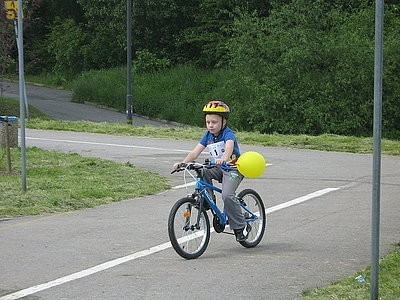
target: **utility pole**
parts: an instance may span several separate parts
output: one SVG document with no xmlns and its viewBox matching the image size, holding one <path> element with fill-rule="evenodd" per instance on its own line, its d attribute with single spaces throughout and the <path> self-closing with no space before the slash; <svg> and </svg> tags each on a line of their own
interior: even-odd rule
<svg viewBox="0 0 400 300">
<path fill-rule="evenodd" d="M 131 23 L 132 15 L 132 0 L 127 0 L 127 8 L 126 6 L 127 12 L 127 79 L 126 84 L 127 86 L 126 105 L 127 124 L 133 124 L 133 106 L 132 83 L 132 27 Z"/>
<path fill-rule="evenodd" d="M 375 47 L 374 70 L 374 115 L 373 130 L 374 144 L 373 155 L 372 208 L 371 253 L 371 271 L 370 294 L 370 300 L 378 300 L 379 296 L 379 252 L 380 230 L 380 201 L 381 157 L 381 143 L 382 109 L 382 84 L 383 62 L 383 30 L 384 8 L 384 0 L 376 0 L 375 25 Z"/>
<path fill-rule="evenodd" d="M 20 125 L 21 147 L 21 186 L 23 191 L 26 192 L 27 188 L 26 179 L 26 148 L 25 125 L 25 120 L 26 108 L 24 96 L 25 95 L 24 88 L 25 84 L 24 79 L 24 58 L 23 35 L 23 7 L 22 0 L 18 0 L 18 37 L 17 41 L 18 45 L 18 52 L 19 74 L 19 86 L 20 108 Z"/>
</svg>

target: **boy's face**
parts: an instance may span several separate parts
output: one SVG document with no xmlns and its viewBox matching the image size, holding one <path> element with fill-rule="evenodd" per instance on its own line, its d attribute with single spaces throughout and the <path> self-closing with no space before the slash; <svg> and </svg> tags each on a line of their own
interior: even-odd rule
<svg viewBox="0 0 400 300">
<path fill-rule="evenodd" d="M 226 121 L 222 116 L 214 114 L 207 114 L 205 117 L 206 126 L 208 131 L 213 134 L 215 135 L 218 134 L 226 123 Z"/>
</svg>

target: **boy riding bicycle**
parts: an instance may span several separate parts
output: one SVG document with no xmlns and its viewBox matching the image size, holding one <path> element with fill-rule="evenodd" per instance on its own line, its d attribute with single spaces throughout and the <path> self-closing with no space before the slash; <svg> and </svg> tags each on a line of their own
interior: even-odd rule
<svg viewBox="0 0 400 300">
<path fill-rule="evenodd" d="M 187 163 L 191 162 L 197 158 L 206 147 L 209 152 L 212 162 L 219 166 L 226 162 L 236 161 L 240 155 L 239 147 L 234 133 L 227 125 L 227 121 L 229 117 L 230 111 L 229 107 L 223 101 L 213 100 L 204 106 L 203 111 L 205 118 L 206 126 L 207 130 L 199 142 L 193 149 L 184 159 L 181 163 Z M 245 218 L 242 212 L 239 200 L 235 194 L 236 190 L 244 177 L 236 170 L 224 170 L 220 168 L 213 168 L 211 169 L 206 169 L 204 175 L 204 180 L 209 183 L 214 179 L 222 184 L 222 198 L 230 227 L 234 232 L 238 242 L 246 240 L 251 229 L 251 225 L 245 222 Z M 178 168 L 180 163 L 175 163 L 173 166 L 174 170 Z"/>
</svg>

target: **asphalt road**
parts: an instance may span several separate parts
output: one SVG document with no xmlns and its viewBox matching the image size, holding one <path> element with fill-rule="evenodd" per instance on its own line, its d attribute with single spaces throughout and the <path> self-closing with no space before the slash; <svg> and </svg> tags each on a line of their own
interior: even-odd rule
<svg viewBox="0 0 400 300">
<path fill-rule="evenodd" d="M 169 211 L 175 201 L 188 193 L 185 189 L 177 188 L 159 194 L 64 214 L 56 214 L 0 220 L 0 299 L 120 299 L 175 299 L 180 298 L 207 299 L 211 297 L 225 299 L 297 299 L 303 290 L 325 285 L 370 265 L 371 233 L 371 177 L 372 156 L 341 153 L 262 147 L 242 146 L 242 151 L 253 150 L 261 152 L 270 164 L 265 174 L 257 179 L 245 179 L 240 188 L 252 187 L 258 191 L 264 200 L 268 214 L 267 232 L 260 246 L 246 250 L 229 235 L 213 233 L 208 249 L 199 259 L 188 261 L 179 257 L 169 245 L 166 225 Z M 174 187 L 183 183 L 181 175 L 170 176 L 171 164 L 181 159 L 193 146 L 193 142 L 162 139 L 109 136 L 96 134 L 33 130 L 27 130 L 27 145 L 109 159 L 124 163 L 128 161 L 138 166 L 169 177 Z M 393 249 L 393 245 L 400 241 L 400 198 L 400 158 L 384 156 L 382 160 L 381 239 L 381 256 Z"/>
<path fill-rule="evenodd" d="M 90 104 L 84 104 L 71 102 L 72 96 L 72 92 L 67 90 L 47 88 L 39 85 L 27 84 L 26 88 L 28 103 L 33 106 L 39 109 L 43 112 L 57 119 L 63 120 L 78 121 L 82 120 L 86 121 L 101 122 L 111 122 L 126 123 L 126 115 L 117 111 L 98 107 Z M 176 124 L 169 123 L 162 121 L 153 120 L 134 114 L 133 119 L 134 125 L 141 126 L 147 125 L 154 126 L 176 126 Z M 19 99 L 19 87 L 18 82 L 3 81 L 3 96 L 11 98 Z"/>
</svg>

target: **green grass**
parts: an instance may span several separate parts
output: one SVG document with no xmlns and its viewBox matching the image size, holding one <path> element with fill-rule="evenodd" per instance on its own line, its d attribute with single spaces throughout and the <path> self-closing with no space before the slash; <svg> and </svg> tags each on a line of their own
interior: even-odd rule
<svg viewBox="0 0 400 300">
<path fill-rule="evenodd" d="M 71 89 L 72 87 L 71 82 L 74 78 L 66 78 L 65 76 L 61 75 L 54 74 L 48 73 L 43 73 L 39 75 L 37 75 L 25 74 L 25 80 L 27 84 L 34 83 L 34 84 L 38 84 L 49 87 L 60 88 Z M 14 74 L 2 74 L 3 78 L 7 80 L 17 81 L 19 80 L 18 75 Z"/>
<path fill-rule="evenodd" d="M 13 116 L 19 116 L 20 114 L 19 101 L 14 99 L 6 98 L 0 98 L 0 115 Z M 31 118 L 37 118 L 43 120 L 53 120 L 53 118 L 41 112 L 41 111 L 30 105 L 28 106 L 29 116 Z"/>
<path fill-rule="evenodd" d="M 27 148 L 26 156 L 29 163 L 27 170 L 27 191 L 23 192 L 21 187 L 20 178 L 21 169 L 20 164 L 20 150 L 12 149 L 12 174 L 5 174 L 5 159 L 4 150 L 0 147 L 0 190 L 2 191 L 0 199 L 0 218 L 68 211 L 91 207 L 112 202 L 153 194 L 169 188 L 167 179 L 148 171 L 138 169 L 128 162 L 124 164 L 93 158 L 86 158 L 74 153 L 65 154 L 53 151 L 48 151 L 37 148 Z"/>
<path fill-rule="evenodd" d="M 161 128 L 149 126 L 131 126 L 124 124 L 103 122 L 99 123 L 83 121 L 78 122 L 74 121 L 69 121 L 55 120 L 31 106 L 29 106 L 30 117 L 26 122 L 26 128 L 49 130 L 56 130 L 99 133 L 117 135 L 156 137 L 179 139 L 190 139 L 195 140 L 204 132 L 204 128 L 194 127 L 189 126 L 183 127 L 165 127 Z M 240 143 L 245 144 L 279 147 L 284 147 L 315 150 L 345 152 L 365 154 L 370 154 L 373 150 L 373 139 L 370 137 L 356 137 L 327 134 L 317 136 L 301 135 L 263 134 L 255 132 L 237 132 L 237 136 Z M 19 106 L 18 101 L 13 99 L 0 98 L 0 114 L 7 115 L 19 116 Z M 400 140 L 394 140 L 382 139 L 382 154 L 387 155 L 400 156 Z"/>
<path fill-rule="evenodd" d="M 351 137 L 327 134 L 316 136 L 300 135 L 262 134 L 255 132 L 237 132 L 237 136 L 240 143 L 245 144 L 279 147 L 285 147 L 326 151 L 331 151 L 357 153 L 368 154 L 373 152 L 373 138 Z M 146 126 L 142 127 L 113 123 L 102 123 L 86 122 L 58 121 L 33 119 L 27 122 L 27 127 L 35 129 L 42 129 L 88 132 L 116 135 L 141 136 L 154 137 L 164 137 L 176 139 L 189 139 L 196 140 L 204 132 L 204 128 L 192 127 L 174 127 L 162 128 Z M 400 141 L 383 139 L 382 142 L 382 154 L 396 156 L 400 156 Z"/>
</svg>

